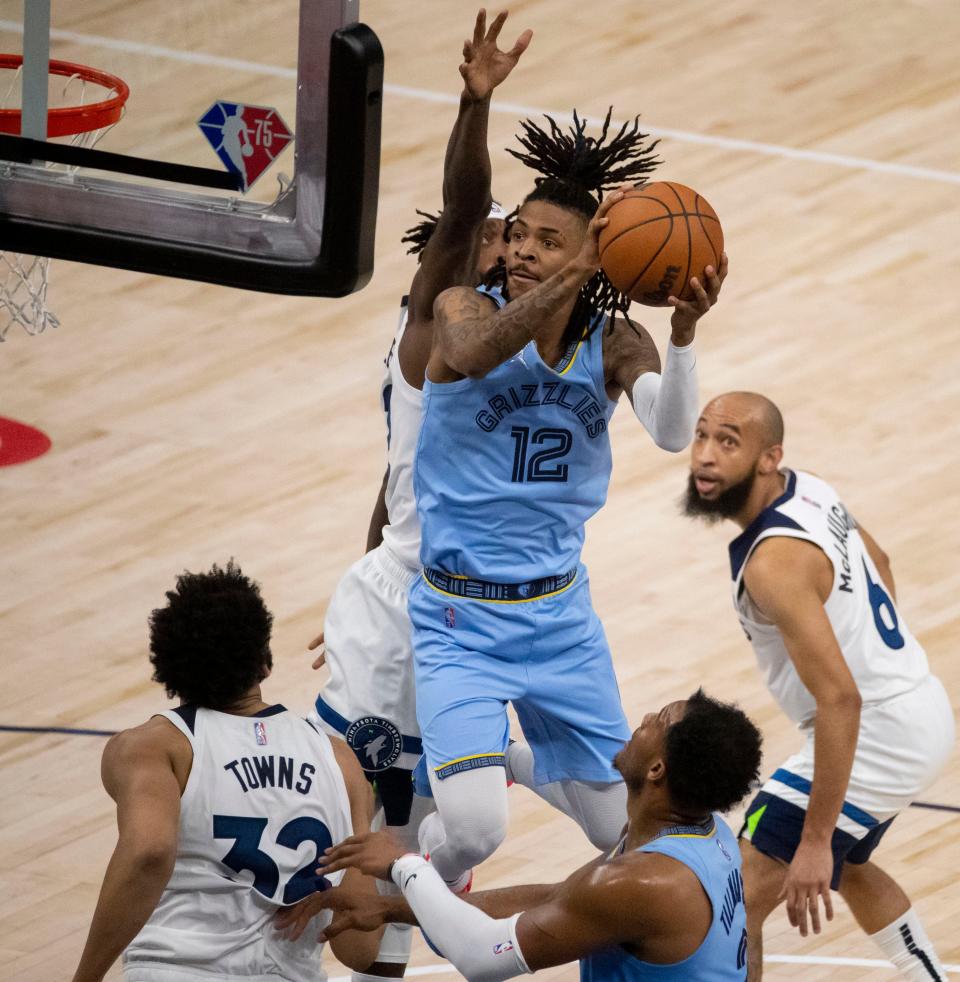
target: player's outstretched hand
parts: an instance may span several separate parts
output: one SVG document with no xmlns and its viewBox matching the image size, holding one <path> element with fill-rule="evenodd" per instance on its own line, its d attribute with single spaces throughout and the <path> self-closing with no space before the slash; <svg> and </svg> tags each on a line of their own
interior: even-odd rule
<svg viewBox="0 0 960 982">
<path fill-rule="evenodd" d="M 388 907 L 386 899 L 366 892 L 360 892 L 345 886 L 340 886 L 310 896 L 297 904 L 281 909 L 274 919 L 274 927 L 288 940 L 295 941 L 301 937 L 313 917 L 325 910 L 333 911 L 333 919 L 317 939 L 324 942 L 347 930 L 374 931 L 386 922 Z"/>
<path fill-rule="evenodd" d="M 499 13 L 487 31 L 486 26 L 486 10 L 481 8 L 477 16 L 472 40 L 465 40 L 463 50 L 464 61 L 459 68 L 464 81 L 466 92 L 472 100 L 481 100 L 489 97 L 493 90 L 508 77 L 532 39 L 532 31 L 528 29 L 522 33 L 509 51 L 501 51 L 497 45 L 498 36 L 508 15 L 506 11 Z"/>
<path fill-rule="evenodd" d="M 697 277 L 691 277 L 689 284 L 695 295 L 693 301 L 683 301 L 672 295 L 668 298 L 668 302 L 674 309 L 671 321 L 672 334 L 671 339 L 676 346 L 685 346 L 693 341 L 698 320 L 717 302 L 721 288 L 728 271 L 728 260 L 725 252 L 721 254 L 719 269 L 707 265 L 705 271 L 705 282 L 701 282 Z"/>
<path fill-rule="evenodd" d="M 819 901 L 822 897 L 826 920 L 832 920 L 833 912 L 830 887 L 834 864 L 830 845 L 816 846 L 801 841 L 788 870 L 784 883 L 782 893 L 786 900 L 786 911 L 791 926 L 798 927 L 802 937 L 808 937 L 807 917 L 808 913 L 814 933 L 819 934 L 821 930 Z"/>
<path fill-rule="evenodd" d="M 317 870 L 317 875 L 325 875 L 351 867 L 357 868 L 364 874 L 389 881 L 389 868 L 394 861 L 404 855 L 407 851 L 393 833 L 385 829 L 380 831 L 349 837 L 337 845 L 326 849 L 320 865 Z"/>
<path fill-rule="evenodd" d="M 311 667 L 315 670 L 321 668 L 325 663 L 324 633 L 322 632 L 312 640 L 308 645 L 308 650 L 312 651 L 321 648 L 320 652 L 313 662 Z"/>
</svg>

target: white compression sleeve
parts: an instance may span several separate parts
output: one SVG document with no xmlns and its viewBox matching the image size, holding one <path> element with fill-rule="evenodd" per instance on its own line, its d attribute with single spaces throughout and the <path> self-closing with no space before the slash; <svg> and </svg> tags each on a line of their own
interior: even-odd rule
<svg viewBox="0 0 960 982">
<path fill-rule="evenodd" d="M 695 354 L 693 344 L 680 348 L 674 346 L 671 341 L 668 346 L 665 364 L 662 375 L 650 372 L 640 375 L 632 389 L 632 402 L 636 415 L 659 447 L 672 452 L 680 452 L 690 443 L 698 415 L 699 401 Z"/>
<path fill-rule="evenodd" d="M 529 972 L 516 939 L 516 923 L 521 914 L 502 919 L 494 919 L 452 894 L 436 870 L 419 855 L 408 854 L 395 861 L 392 870 L 392 878 L 404 894 L 422 929 L 436 948 L 471 982 L 500 982 Z"/>
</svg>

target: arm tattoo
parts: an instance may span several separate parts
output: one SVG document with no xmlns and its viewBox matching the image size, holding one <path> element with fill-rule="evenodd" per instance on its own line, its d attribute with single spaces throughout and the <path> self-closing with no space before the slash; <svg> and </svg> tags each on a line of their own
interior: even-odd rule
<svg viewBox="0 0 960 982">
<path fill-rule="evenodd" d="M 608 382 L 619 385 L 622 390 L 629 391 L 636 379 L 646 372 L 661 372 L 661 360 L 655 342 L 647 330 L 626 318 L 618 318 L 613 323 L 610 331 L 604 338 L 603 354 L 605 375 Z"/>
<path fill-rule="evenodd" d="M 437 326 L 451 367 L 459 371 L 458 363 L 482 374 L 488 372 L 514 355 L 533 339 L 538 329 L 575 297 L 581 285 L 579 278 L 572 271 L 562 270 L 498 311 L 490 311 L 488 302 L 475 292 L 460 291 L 441 304 L 437 314 Z"/>
</svg>

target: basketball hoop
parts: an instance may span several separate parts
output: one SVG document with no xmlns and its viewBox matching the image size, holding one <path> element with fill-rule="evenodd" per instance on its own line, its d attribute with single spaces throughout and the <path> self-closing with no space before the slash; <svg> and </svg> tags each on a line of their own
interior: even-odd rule
<svg viewBox="0 0 960 982">
<path fill-rule="evenodd" d="M 47 139 L 66 139 L 72 145 L 91 149 L 122 117 L 130 89 L 123 80 L 105 71 L 66 61 L 49 60 L 49 75 L 64 79 L 62 85 L 51 87 L 47 127 Z M 47 306 L 49 258 L 0 251 L 0 342 L 4 341 L 10 325 L 19 324 L 30 336 L 42 333 L 46 328 L 59 326 L 59 321 Z M 6 87 L 0 82 L 0 134 L 20 135 L 22 110 L 8 104 L 19 94 L 23 57 L 16 54 L 0 54 L 0 79 L 4 70 L 13 74 Z M 106 98 L 93 102 L 87 101 L 90 85 L 106 91 Z M 0 161 L 0 168 L 14 166 Z M 71 101 L 73 105 L 54 105 Z M 64 166 L 48 163 L 46 167 Z M 77 168 L 66 168 L 68 174 Z"/>
</svg>

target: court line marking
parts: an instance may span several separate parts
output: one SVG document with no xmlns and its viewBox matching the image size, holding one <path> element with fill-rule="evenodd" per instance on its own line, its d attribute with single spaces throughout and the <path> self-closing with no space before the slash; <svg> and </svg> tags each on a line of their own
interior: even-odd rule
<svg viewBox="0 0 960 982">
<path fill-rule="evenodd" d="M 59 734 L 108 737 L 115 735 L 118 731 L 52 726 L 27 726 L 7 724 L 0 724 L 0 732 L 18 732 L 40 734 Z M 915 801 L 910 803 L 910 807 L 942 811 L 954 813 L 960 813 L 960 806 L 928 802 Z"/>
<path fill-rule="evenodd" d="M 110 737 L 118 732 L 111 730 L 89 729 L 68 727 L 43 726 L 0 725 L 0 732 L 18 732 L 42 734 L 60 734 L 90 736 Z"/>
<path fill-rule="evenodd" d="M 643 126 L 652 136 L 663 137 L 676 141 L 852 169 L 951 184 L 960 184 L 960 172 L 882 161 L 851 155 L 804 149 L 731 137 L 726 137 L 650 125 Z M 151 44 L 53 28 L 50 33 L 51 39 L 194 64 L 291 79 L 296 79 L 296 70 L 266 63 L 219 56 L 203 52 L 192 52 Z M 446 105 L 459 105 L 459 95 L 388 83 L 383 86 L 385 92 L 395 96 Z M 571 114 L 514 103 L 496 101 L 491 103 L 491 112 L 523 116 L 540 116 L 548 112 L 559 121 L 569 121 Z M 23 34 L 23 25 L 17 21 L 0 19 L 0 29 Z M 624 121 L 615 119 L 614 124 L 618 126 Z"/>
</svg>

